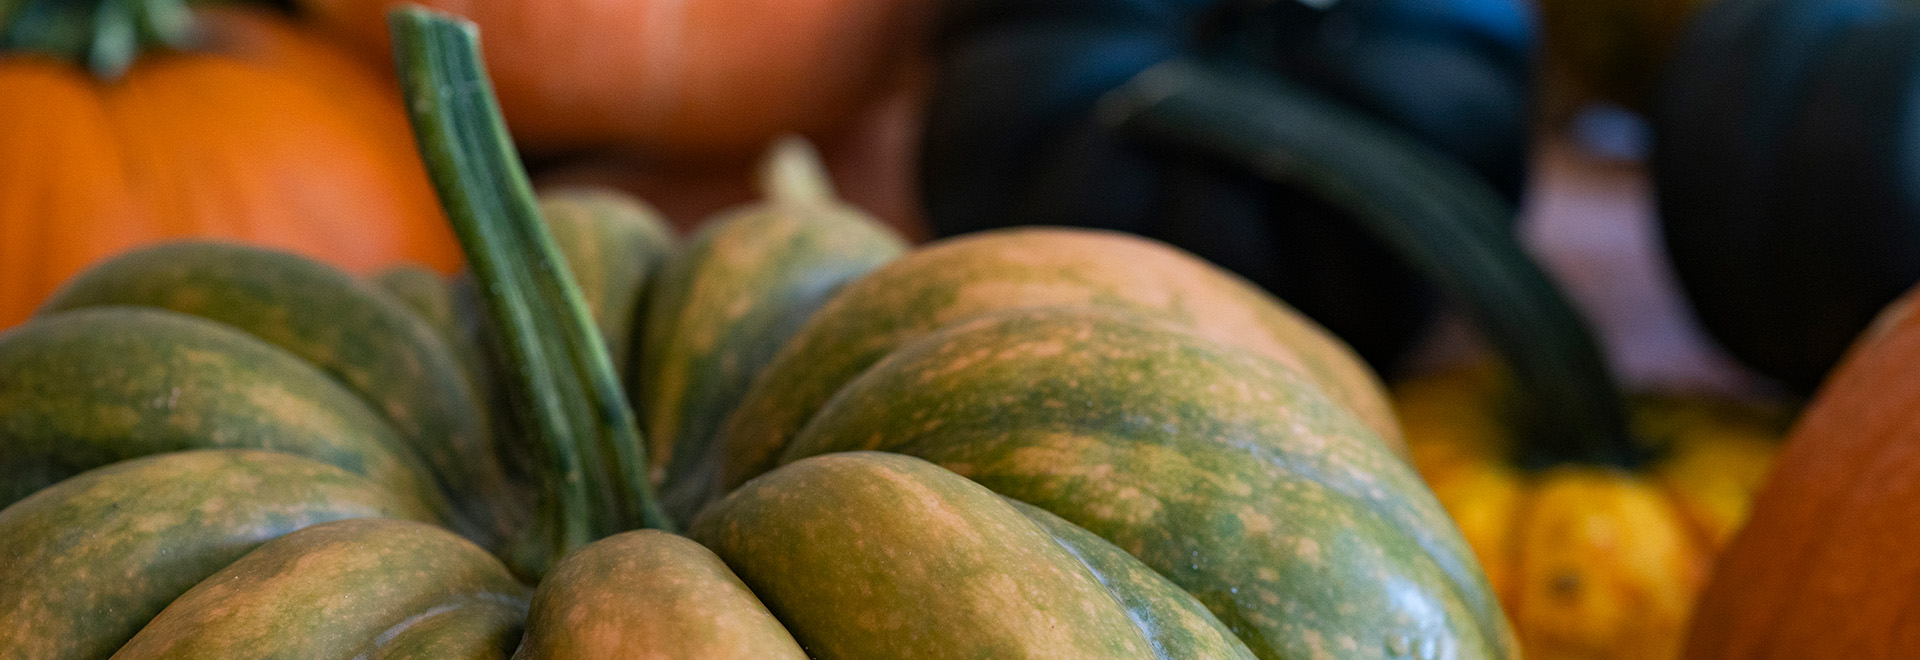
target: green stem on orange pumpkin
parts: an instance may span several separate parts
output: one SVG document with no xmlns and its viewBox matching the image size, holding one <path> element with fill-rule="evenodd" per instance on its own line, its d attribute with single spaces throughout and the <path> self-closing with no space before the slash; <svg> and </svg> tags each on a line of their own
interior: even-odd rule
<svg viewBox="0 0 1920 660">
<path fill-rule="evenodd" d="M 191 15 L 183 0 L 0 0 L 0 49 L 9 52 L 37 52 L 86 65 L 99 77 L 113 79 L 125 72 L 142 52 L 154 49 L 176 49 L 184 47 L 191 38 L 193 30 Z"/>
<path fill-rule="evenodd" d="M 523 573 L 537 575 L 567 552 L 598 538 L 637 527 L 671 529 L 671 522 L 659 507 L 646 475 L 644 449 L 633 413 L 583 298 L 541 216 L 531 185 L 509 138 L 479 53 L 477 31 L 470 22 L 412 6 L 389 14 L 399 76 L 424 160 L 482 291 L 491 324 L 497 329 L 513 383 L 514 401 L 529 437 L 546 464 L 539 518 L 512 560 Z"/>
<path fill-rule="evenodd" d="M 1462 303 L 1515 376 L 1531 428 L 1518 459 L 1533 465 L 1576 463 L 1634 466 L 1648 458 L 1629 435 L 1624 404 L 1601 352 L 1582 320 L 1505 227 L 1514 210 L 1469 170 L 1421 144 L 1312 91 L 1267 74 L 1187 61 L 1172 61 L 1147 70 L 1101 100 L 1102 118 L 1125 133 L 1161 145 L 1194 150 L 1241 166 L 1268 180 L 1305 189 L 1341 208 L 1451 297 Z"/>
</svg>

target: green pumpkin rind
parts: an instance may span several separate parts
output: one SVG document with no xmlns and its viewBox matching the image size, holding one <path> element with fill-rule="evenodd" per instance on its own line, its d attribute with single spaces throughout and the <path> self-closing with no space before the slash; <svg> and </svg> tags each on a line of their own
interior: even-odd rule
<svg viewBox="0 0 1920 660">
<path fill-rule="evenodd" d="M 1385 449 L 1358 420 L 1302 377 L 1277 363 L 1143 319 L 1086 309 L 1012 311 L 960 324 L 904 346 L 842 390 L 789 446 L 783 461 L 850 449 L 892 451 L 928 459 L 1010 497 L 1044 508 L 1115 543 L 1196 596 L 1263 659 L 1313 657 L 1319 652 L 1359 658 L 1393 658 L 1427 650 L 1469 658 L 1510 658 L 1511 634 L 1473 555 L 1440 506 L 1407 464 Z"/>
<path fill-rule="evenodd" d="M 1010 308 L 1073 305 L 1121 309 L 1195 328 L 1203 335 L 1251 349 L 1300 368 L 1352 406 L 1386 441 L 1398 445 L 1398 428 L 1381 385 L 1355 354 L 1302 316 L 1247 283 L 1177 250 L 1149 241 L 1101 231 L 1042 228 L 982 232 L 929 245 L 848 286 L 812 318 L 757 378 L 720 438 L 723 454 L 714 495 L 772 467 L 781 449 L 834 392 L 896 347 L 952 323 L 983 313 Z"/>
<path fill-rule="evenodd" d="M 413 522 L 367 518 L 314 525 L 266 543 L 200 583 L 172 603 L 113 656 L 114 660 L 238 658 L 283 659 L 376 657 L 382 648 L 444 610 L 489 601 L 524 612 L 527 588 L 515 581 L 498 561 L 476 545 L 441 528 Z"/>
<path fill-rule="evenodd" d="M 630 367 L 643 290 L 651 276 L 656 273 L 675 246 L 676 238 L 659 213 L 635 198 L 615 191 L 589 188 L 571 188 L 543 192 L 539 197 L 540 211 L 592 313 L 597 327 L 607 343 L 615 367 L 626 374 Z"/>
<path fill-rule="evenodd" d="M 263 542 L 309 525 L 348 518 L 385 517 L 432 521 L 434 514 L 422 504 L 338 468 L 290 454 L 252 450 L 204 450 L 162 454 L 120 462 L 73 477 L 0 511 L 0 621 L 6 622 L 6 644 L 0 644 L 0 660 L 103 660 L 178 596 Z"/>
<path fill-rule="evenodd" d="M 432 327 L 444 342 L 457 336 L 453 331 L 460 326 L 449 280 L 433 270 L 417 264 L 397 264 L 376 272 L 367 281 L 404 305 Z"/>
<path fill-rule="evenodd" d="M 690 535 L 721 557 L 814 657 L 820 660 L 990 658 L 1153 658 L 1151 646 L 1112 595 L 1048 534 L 993 493 L 935 465 L 909 457 L 868 452 L 809 458 L 761 476 L 701 512 Z"/>
<path fill-rule="evenodd" d="M 852 208 L 833 203 L 800 203 L 776 201 L 740 210 L 706 224 L 667 264 L 651 294 L 639 366 L 630 382 L 649 444 L 649 456 L 656 479 L 670 484 L 666 501 L 678 518 L 688 519 L 709 491 L 715 457 L 708 455 L 713 438 L 744 395 L 752 379 L 807 319 L 844 285 L 906 252 L 906 244 L 896 233 Z"/>
<path fill-rule="evenodd" d="M 1130 613 L 1148 638 L 1158 658 L 1165 660 L 1254 660 L 1253 654 L 1227 627 L 1190 594 L 1110 542 L 1045 510 L 1017 500 L 1007 499 L 1008 503 L 1048 532 L 1053 538 L 1084 564 Z"/>
<path fill-rule="evenodd" d="M 543 579 L 533 599 L 528 617 L 527 634 L 513 660 L 592 660 L 611 657 L 669 660 L 806 660 L 807 654 L 745 584 L 711 551 L 683 537 L 650 529 L 609 536 L 568 555 Z"/>
<path fill-rule="evenodd" d="M 0 335 L 0 433 L 0 505 L 86 470 L 149 454 L 200 448 L 253 448 L 292 453 L 331 464 L 433 505 L 443 516 L 452 512 L 444 494 L 435 487 L 425 466 L 383 416 L 335 380 L 290 353 L 223 324 L 154 308 L 110 307 L 70 311 L 40 317 Z"/>
<path fill-rule="evenodd" d="M 388 629 L 389 638 L 365 656 L 366 660 L 508 660 L 519 642 L 526 613 L 525 604 L 516 599 L 472 599 L 448 608 L 433 610 L 425 616 L 407 621 L 403 629 Z"/>
<path fill-rule="evenodd" d="M 489 391 L 484 350 L 480 348 L 478 335 L 461 309 L 462 302 L 456 297 L 455 286 L 451 280 L 425 267 L 411 264 L 403 264 L 384 269 L 373 276 L 371 282 L 407 307 L 429 324 L 466 372 L 482 405 Z"/>
<path fill-rule="evenodd" d="M 325 264 L 296 255 L 237 244 L 185 241 L 136 250 L 95 266 L 67 282 L 42 308 L 49 312 L 99 306 L 136 305 L 166 309 L 225 323 L 293 353 L 345 384 L 380 411 L 432 467 L 440 486 L 453 496 L 466 519 L 478 524 L 489 543 L 518 527 L 526 515 L 511 496 L 480 402 L 464 369 L 431 325 L 380 289 Z"/>
</svg>

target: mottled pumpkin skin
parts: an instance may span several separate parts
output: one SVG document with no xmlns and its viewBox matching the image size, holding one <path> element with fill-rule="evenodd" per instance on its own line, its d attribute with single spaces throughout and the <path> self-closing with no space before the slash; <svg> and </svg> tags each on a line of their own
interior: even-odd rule
<svg viewBox="0 0 1920 660">
<path fill-rule="evenodd" d="M 314 525 L 267 542 L 181 595 L 112 656 L 117 660 L 236 658 L 477 657 L 505 658 L 517 639 L 527 604 L 527 588 L 514 580 L 502 563 L 477 546 L 441 528 L 415 522 L 362 517 Z M 476 621 L 493 625 L 456 625 Z"/>
<path fill-rule="evenodd" d="M 10 570 L 0 570 L 0 619 L 8 622 L 8 643 L 0 646 L 0 658 L 7 660 L 99 660 L 107 657 L 179 595 L 263 542 L 316 523 L 360 517 L 386 517 L 431 521 L 434 515 L 420 503 L 339 468 L 290 454 L 253 450 L 200 450 L 162 454 L 119 462 L 62 482 L 0 511 L 0 556 L 6 557 Z"/>
<path fill-rule="evenodd" d="M 714 553 L 690 539 L 658 531 L 644 530 L 615 535 L 590 544 L 562 560 L 541 582 L 528 615 L 527 636 L 514 656 L 515 660 L 589 660 L 611 657 L 645 660 L 806 660 L 807 655 L 746 585 Z"/>
<path fill-rule="evenodd" d="M 723 449 L 714 492 L 722 492 L 771 467 L 785 444 L 838 389 L 900 345 L 953 323 L 996 310 L 1058 306 L 1081 306 L 1122 310 L 1180 324 L 1213 339 L 1245 348 L 1302 371 L 1361 418 L 1389 446 L 1400 445 L 1397 425 L 1380 380 L 1348 347 L 1297 312 L 1243 280 L 1164 243 L 1108 231 L 1058 228 L 1024 228 L 981 232 L 928 245 L 847 286 L 808 321 L 757 377 L 717 440 Z"/>
<path fill-rule="evenodd" d="M 1701 600 L 1684 656 L 1693 660 L 1888 660 L 1913 657 L 1916 635 L 1915 585 L 1920 585 L 1920 519 L 1913 515 L 1920 502 L 1920 379 L 1914 378 L 1920 359 L 1920 302 L 1912 291 L 1882 313 L 1821 387 L 1793 429 L 1754 506 L 1751 519 L 1729 543 Z"/>
<path fill-rule="evenodd" d="M 1043 529 L 983 486 L 925 461 L 895 454 L 860 452 L 817 457 L 791 464 L 753 481 L 702 512 L 689 533 L 724 559 L 816 659 L 827 660 L 914 658 L 929 660 L 984 658 L 1153 658 L 1150 642 L 1119 602 L 1082 564 Z"/>
<path fill-rule="evenodd" d="M 714 440 L 756 376 L 810 317 L 844 286 L 906 252 L 906 243 L 895 233 L 857 209 L 832 200 L 782 200 L 776 196 L 763 203 L 737 208 L 713 220 L 670 258 L 650 290 L 641 355 L 629 387 L 649 445 L 649 458 L 656 480 L 670 484 L 664 498 L 670 513 L 685 521 L 704 500 L 716 463 Z"/>
<path fill-rule="evenodd" d="M 289 253 L 239 244 L 186 240 L 138 249 L 101 263 L 68 281 L 43 305 L 42 313 L 101 307 L 134 306 L 164 309 L 216 321 L 284 349 L 347 386 L 381 414 L 425 461 L 466 518 L 477 524 L 491 540 L 503 537 L 524 522 L 527 507 L 510 490 L 496 453 L 495 441 L 483 415 L 484 406 L 456 357 L 430 323 L 378 288 L 330 266 Z"/>
<path fill-rule="evenodd" d="M 1678 657 L 1693 604 L 1717 552 L 1741 524 L 1766 473 L 1788 416 L 1782 408 L 1696 398 L 1644 397 L 1634 402 L 1634 432 L 1660 449 L 1660 458 L 1641 472 L 1578 464 L 1529 471 L 1511 458 L 1520 437 L 1513 420 L 1510 385 L 1490 367 L 1482 366 L 1440 373 L 1395 385 L 1396 400 L 1416 465 L 1470 542 L 1516 629 L 1527 658 L 1550 660 L 1592 659 L 1667 660 Z"/>
<path fill-rule="evenodd" d="M 243 240 L 282 248 L 361 272 L 404 258 L 450 272 L 461 260 L 418 157 L 396 94 L 369 68 L 283 20 L 257 10 L 222 9 L 197 12 L 203 34 L 195 51 L 142 56 L 119 82 L 103 83 L 76 65 L 34 55 L 0 53 L 0 328 L 21 322 L 55 286 L 91 263 L 134 246 L 174 237 L 195 236 Z"/>
<path fill-rule="evenodd" d="M 749 157 L 782 132 L 820 133 L 841 125 L 884 88 L 903 52 L 930 16 L 932 4 L 923 0 L 649 0 L 626 2 L 562 0 L 429 0 L 420 4 L 469 18 L 483 30 L 485 60 L 514 139 L 527 148 L 546 153 L 615 146 L 684 160 Z M 401 3 L 396 0 L 301 0 L 297 4 L 372 60 L 386 61 L 390 56 L 384 11 Z"/>
<path fill-rule="evenodd" d="M 429 502 L 437 502 L 439 511 L 452 514 L 425 464 L 378 412 L 342 385 L 291 354 L 227 326 L 176 313 L 144 308 L 109 307 L 62 312 L 0 334 L 0 440 L 0 503 L 10 503 L 55 482 L 99 466 L 151 454 L 199 448 L 255 448 L 298 454 L 328 463 Z"/>
<path fill-rule="evenodd" d="M 1111 310 L 1060 307 L 1000 312 L 955 324 L 906 343 L 841 389 L 784 450 L 782 461 L 846 450 L 901 452 L 937 463 L 1009 497 L 1041 507 L 1112 542 L 1197 597 L 1260 658 L 1272 660 L 1330 654 L 1354 658 L 1444 657 L 1512 658 L 1510 631 L 1467 546 L 1413 470 L 1352 413 L 1303 374 L 1255 353 L 1203 338 L 1180 326 Z"/>
</svg>

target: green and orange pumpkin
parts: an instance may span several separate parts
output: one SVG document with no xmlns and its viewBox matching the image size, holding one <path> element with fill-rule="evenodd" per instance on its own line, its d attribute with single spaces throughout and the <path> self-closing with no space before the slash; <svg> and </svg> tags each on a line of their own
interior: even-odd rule
<svg viewBox="0 0 1920 660">
<path fill-rule="evenodd" d="M 177 279 L 114 279 L 112 265 L 70 287 L 73 302 L 0 337 L 29 366 L 0 384 L 0 399 L 26 417 L 0 417 L 10 443 L 19 419 L 44 421 L 47 452 L 7 468 L 51 482 L 89 465 L 103 465 L 26 496 L 0 513 L 0 547 L 46 561 L 0 567 L 0 603 L 63 604 L 20 620 L 82 619 L 105 598 L 130 605 L 100 629 L 54 631 L 0 651 L 5 658 L 422 657 L 604 657 L 610 644 L 642 657 L 1065 658 L 1517 657 L 1512 634 L 1467 545 L 1392 442 L 1386 397 L 1350 351 L 1246 283 L 1165 246 L 1103 234 L 1014 232 L 928 250 L 856 279 L 834 258 L 822 271 L 790 248 L 764 250 L 741 271 L 727 270 L 724 230 L 680 250 L 635 307 L 698 320 L 705 304 L 807 318 L 741 396 L 747 411 L 800 356 L 855 310 L 883 310 L 860 353 L 821 400 L 794 402 L 792 433 L 758 434 L 738 411 L 716 440 L 723 449 L 768 437 L 743 463 L 724 450 L 684 539 L 654 493 L 647 451 L 609 350 L 516 161 L 487 88 L 471 26 L 416 9 L 395 15 L 400 70 L 422 149 L 471 265 L 515 431 L 476 443 L 423 423 L 421 392 L 359 376 L 371 354 L 387 369 L 427 363 L 457 368 L 442 386 L 475 389 L 444 328 L 412 310 L 443 308 L 431 286 L 411 301 L 280 254 L 283 268 L 232 268 L 226 281 L 208 274 L 226 258 Z M 281 438 L 332 417 L 366 425 L 365 456 L 388 455 L 391 470 L 321 452 L 285 453 Z M 309 270 L 376 303 L 239 286 Z M 915 266 L 958 254 L 1032 267 L 996 281 L 965 269 L 915 274 Z M 779 339 L 787 332 L 641 319 L 638 364 L 647 365 L 652 328 Z M 404 337 L 361 330 L 309 333 L 303 317 L 382 318 L 391 313 Z M 468 475 L 488 461 L 463 452 L 476 446 L 505 472 L 532 475 L 498 493 Z M 747 354 L 725 342 L 687 342 L 674 359 L 698 365 Z M 213 373 L 199 390 L 138 374 L 254 372 L 250 385 Z M 768 298 L 698 295 L 730 274 Z M 775 210 L 797 224 L 839 227 L 856 218 Z M 101 377 L 65 378 L 60 360 L 87 362 Z M 36 336 L 73 342 L 65 355 L 32 347 Z M 676 439 L 675 455 L 708 456 L 708 448 Z M 163 273 L 183 260 L 148 259 L 141 268 Z M 823 271 L 832 297 L 801 285 Z M 513 465 L 507 442 L 523 444 L 525 464 Z M 215 255 L 238 247 L 174 246 Z M 83 351 L 111 339 L 131 348 Z"/>
</svg>

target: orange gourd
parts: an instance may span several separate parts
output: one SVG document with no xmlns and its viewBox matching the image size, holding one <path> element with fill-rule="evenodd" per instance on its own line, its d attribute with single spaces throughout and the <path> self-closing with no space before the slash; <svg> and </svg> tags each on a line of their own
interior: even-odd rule
<svg viewBox="0 0 1920 660">
<path fill-rule="evenodd" d="M 1654 457 L 1633 467 L 1579 462 L 1532 467 L 1516 449 L 1528 440 L 1511 383 L 1487 366 L 1446 372 L 1396 384 L 1395 402 L 1415 465 L 1466 536 L 1517 632 L 1529 660 L 1672 660 L 1680 655 L 1697 592 L 1705 583 L 1716 553 L 1740 525 L 1767 470 L 1789 416 L 1787 407 L 1697 396 L 1643 395 L 1630 399 L 1633 435 Z"/>
<path fill-rule="evenodd" d="M 1700 614 L 1690 632 L 1687 659 L 1887 660 L 1913 657 L 1920 643 L 1920 608 L 1913 597 L 1920 583 L 1920 453 L 1920 315 L 1920 292 L 1912 291 L 1886 310 L 1829 376 L 1793 430 L 1775 468 L 1755 503 L 1752 517 L 1729 546 L 1701 598 Z"/>
<path fill-rule="evenodd" d="M 460 258 L 418 156 L 395 89 L 359 62 L 276 16 L 258 10 L 210 9 L 195 13 L 192 37 L 183 51 L 143 53 L 118 77 L 103 78 L 62 57 L 21 50 L 0 51 L 0 329 L 23 321 L 54 287 L 93 262 L 137 245 L 186 236 L 241 240 L 281 248 L 361 271 L 406 258 L 447 271 L 458 267 Z"/>
<path fill-rule="evenodd" d="M 680 160 L 743 157 L 758 153 L 774 137 L 786 131 L 816 135 L 840 126 L 885 88 L 905 47 L 916 36 L 929 3 L 919 0 L 633 0 L 626 2 L 567 0 L 419 0 L 419 4 L 464 16 L 481 27 L 486 63 L 516 143 L 536 153 L 614 147 Z M 379 62 L 389 58 L 384 12 L 400 0 L 298 0 L 313 17 Z"/>
</svg>

